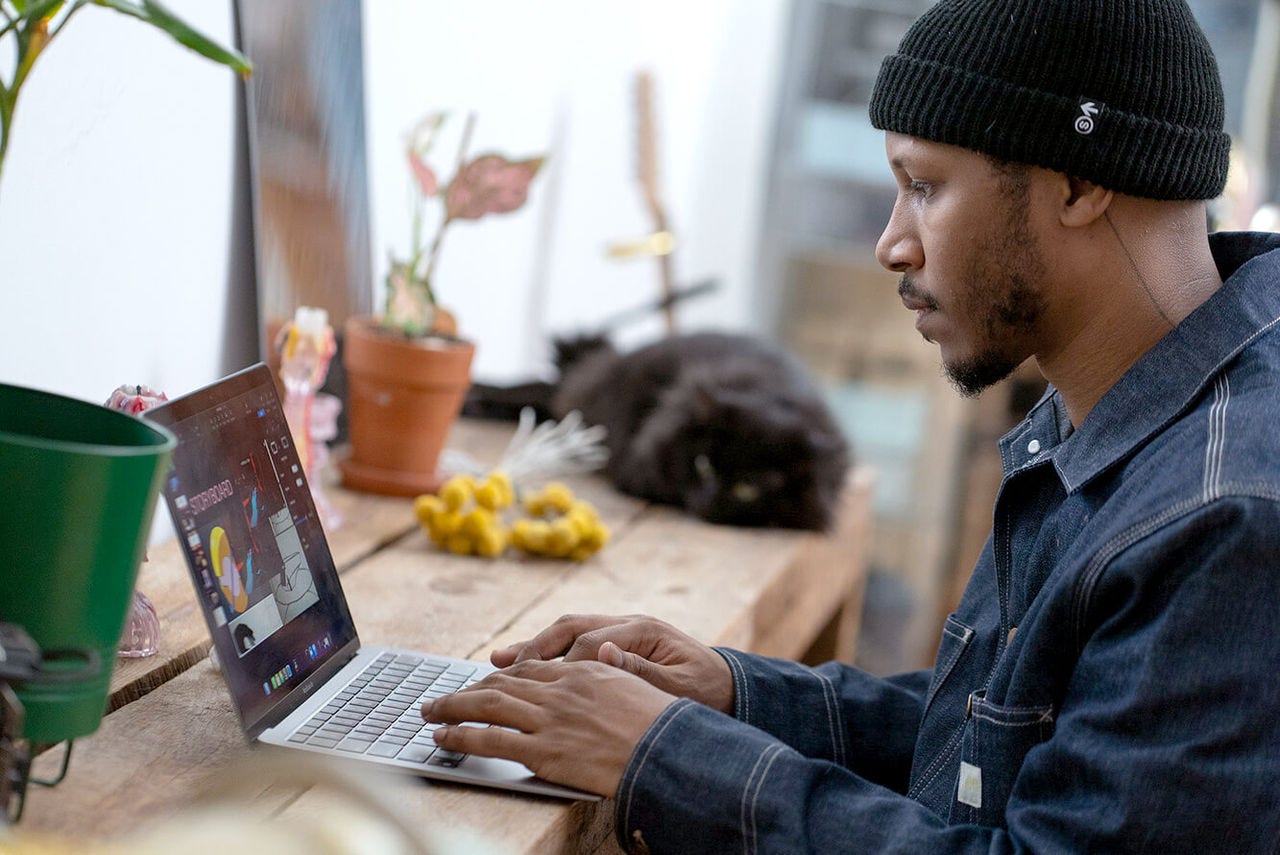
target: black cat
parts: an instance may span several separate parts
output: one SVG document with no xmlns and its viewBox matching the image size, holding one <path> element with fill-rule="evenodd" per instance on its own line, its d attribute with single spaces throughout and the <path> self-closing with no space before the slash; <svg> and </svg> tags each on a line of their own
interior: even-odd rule
<svg viewBox="0 0 1280 855">
<path fill-rule="evenodd" d="M 781 350 L 753 337 L 705 333 L 671 337 L 623 356 L 601 337 L 557 342 L 561 378 L 549 409 L 557 418 L 576 408 L 588 423 L 605 425 L 611 456 L 606 472 L 622 492 L 683 508 L 709 522 L 822 530 L 831 524 L 849 461 L 849 449 L 820 395 L 800 366 Z"/>
</svg>

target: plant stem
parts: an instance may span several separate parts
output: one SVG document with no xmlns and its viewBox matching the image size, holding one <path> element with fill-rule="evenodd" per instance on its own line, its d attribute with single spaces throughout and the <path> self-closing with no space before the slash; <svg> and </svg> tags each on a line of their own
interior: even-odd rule
<svg viewBox="0 0 1280 855">
<path fill-rule="evenodd" d="M 0 97 L 0 184 L 2 184 L 4 166 L 9 137 L 9 127 L 12 116 L 12 111 L 9 105 L 9 100 L 5 91 L 4 97 Z"/>
<path fill-rule="evenodd" d="M 435 306 L 436 300 L 430 281 L 435 266 L 438 253 L 445 231 L 451 220 L 446 217 L 441 223 L 437 230 L 431 246 L 428 252 L 428 263 L 427 268 L 421 280 L 426 290 L 429 301 Z"/>
<path fill-rule="evenodd" d="M 452 221 L 452 217 L 447 213 L 449 188 L 444 190 L 444 198 L 446 209 L 446 214 L 437 231 L 428 254 L 428 265 L 423 279 L 426 288 L 428 297 L 432 304 L 436 304 L 436 300 L 430 283 L 445 230 Z M 467 154 L 477 115 L 473 111 L 468 113 L 467 120 L 461 137 L 456 165 L 452 181 L 456 181 L 464 168 Z"/>
<path fill-rule="evenodd" d="M 17 88 L 9 89 L 0 80 L 0 179 L 2 179 L 6 153 L 9 142 L 17 92 Z"/>
<path fill-rule="evenodd" d="M 420 192 L 415 186 L 413 193 L 414 198 L 413 213 L 411 262 L 408 268 L 415 277 L 422 257 L 421 229 L 423 214 L 423 203 Z"/>
</svg>

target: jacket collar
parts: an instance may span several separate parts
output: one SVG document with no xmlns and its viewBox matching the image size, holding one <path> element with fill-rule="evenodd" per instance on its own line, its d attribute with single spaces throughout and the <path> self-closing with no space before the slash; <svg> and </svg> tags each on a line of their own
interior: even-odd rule
<svg viewBox="0 0 1280 855">
<path fill-rule="evenodd" d="M 1005 475 L 1025 465 L 1051 459 L 1067 493 L 1075 492 L 1122 459 L 1189 409 L 1226 365 L 1257 338 L 1280 322 L 1280 233 L 1218 233 L 1210 236 L 1210 245 L 1224 283 L 1220 289 L 1144 355 L 1106 393 L 1073 434 L 1061 395 L 1051 388 L 1023 422 L 1000 441 Z"/>
</svg>

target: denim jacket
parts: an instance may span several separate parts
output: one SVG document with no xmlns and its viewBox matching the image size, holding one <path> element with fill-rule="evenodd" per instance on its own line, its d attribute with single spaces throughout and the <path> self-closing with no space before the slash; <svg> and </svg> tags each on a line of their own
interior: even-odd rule
<svg viewBox="0 0 1280 855">
<path fill-rule="evenodd" d="M 686 699 L 671 703 L 636 746 L 618 789 L 614 828 L 624 848 L 657 852 L 1031 852 L 1280 853 L 1280 235 L 1221 234 L 1210 239 L 1225 286 L 1133 365 L 1073 433 L 1062 399 L 1052 390 L 1000 444 L 1004 474 L 987 543 L 956 612 L 945 620 L 934 669 L 881 679 L 836 662 L 813 668 L 722 649 L 737 689 L 734 719 Z"/>
</svg>

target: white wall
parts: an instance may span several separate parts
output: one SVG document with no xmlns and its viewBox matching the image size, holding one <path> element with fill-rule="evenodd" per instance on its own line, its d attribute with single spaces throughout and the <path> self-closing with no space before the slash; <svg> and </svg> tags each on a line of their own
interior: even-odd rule
<svg viewBox="0 0 1280 855">
<path fill-rule="evenodd" d="M 544 369 L 547 335 L 591 326 L 609 315 L 660 296 L 656 262 L 645 259 L 610 261 L 604 249 L 612 241 L 646 235 L 652 228 L 636 181 L 633 73 L 643 67 L 654 73 L 661 179 L 671 220 L 682 244 L 674 260 L 679 282 L 719 275 L 724 290 L 681 309 L 683 325 L 747 326 L 769 139 L 786 12 L 784 0 L 650 0 L 640 3 L 569 0 L 534 4 L 517 0 L 447 4 L 382 0 L 365 6 L 366 84 L 373 202 L 375 281 L 382 281 L 387 250 L 408 247 L 410 230 L 409 178 L 401 152 L 403 135 L 429 110 L 451 108 L 453 128 L 460 128 L 466 109 L 479 113 L 472 152 L 496 150 L 516 157 L 550 151 L 551 161 L 536 182 L 529 206 L 514 214 L 450 227 L 435 278 L 438 295 L 459 314 L 463 333 L 477 340 L 476 375 L 503 379 Z M 456 137 L 449 136 L 431 159 L 446 178 L 452 172 Z M 662 331 L 655 321 L 625 330 L 623 341 L 647 340 Z"/>
<path fill-rule="evenodd" d="M 176 394 L 210 381 L 221 371 L 229 256 L 234 74 L 173 43 L 167 35 L 105 9 L 91 6 L 81 10 L 38 61 L 21 95 L 0 187 L 0 381 L 42 388 L 99 402 L 121 383 L 148 383 Z M 175 0 L 173 10 L 210 35 L 229 42 L 231 36 L 230 4 Z"/>
<path fill-rule="evenodd" d="M 553 150 L 527 209 L 511 216 L 457 225 L 448 236 L 435 283 L 460 316 L 464 333 L 478 341 L 477 374 L 491 378 L 515 377 L 541 368 L 546 333 L 572 330 L 658 295 L 656 269 L 651 261 L 614 262 L 603 256 L 608 241 L 644 234 L 649 226 L 634 178 L 631 73 L 642 65 L 656 75 L 662 177 L 672 220 L 683 242 L 675 263 L 682 282 L 718 274 L 725 290 L 684 310 L 686 326 L 748 326 L 766 158 L 786 0 L 650 0 L 644 4 L 582 0 L 453 2 L 410 0 L 373 0 L 365 8 L 370 176 L 373 198 L 375 280 L 382 278 L 387 249 L 407 246 L 409 207 L 401 138 L 419 115 L 436 107 L 479 112 L 475 148 L 522 154 Z M 0 186 L 0 379 L 100 401 L 119 383 L 150 383 L 174 395 L 207 383 L 229 368 L 225 341 L 250 340 L 244 316 L 227 317 L 228 281 L 238 248 L 232 245 L 233 76 L 138 23 L 93 6 L 82 11 L 38 63 L 19 104 L 10 151 Z M 218 40 L 231 40 L 229 3 L 171 0 L 173 10 Z M 657 323 L 628 330 L 630 342 L 656 335 Z"/>
</svg>

